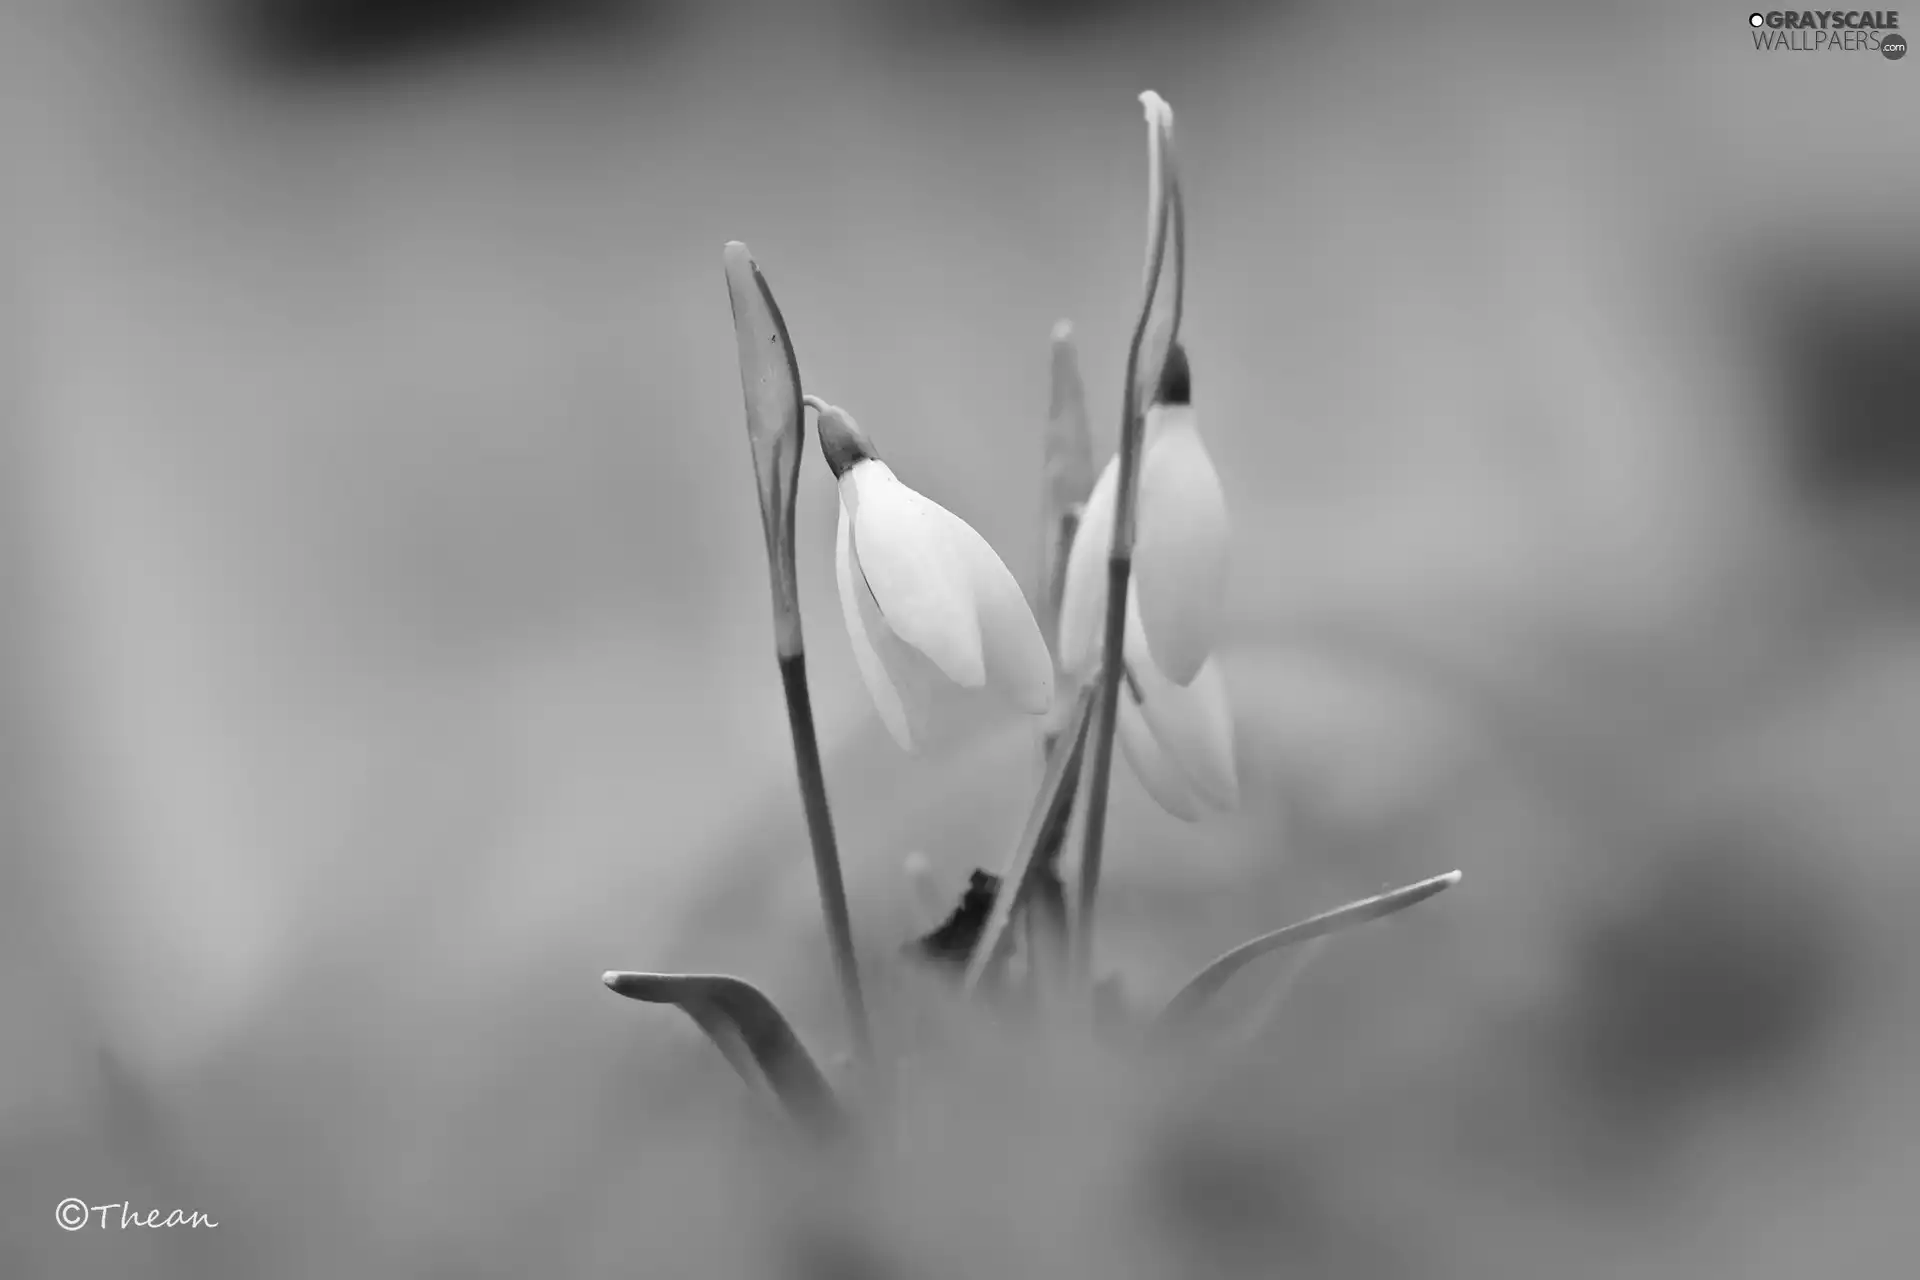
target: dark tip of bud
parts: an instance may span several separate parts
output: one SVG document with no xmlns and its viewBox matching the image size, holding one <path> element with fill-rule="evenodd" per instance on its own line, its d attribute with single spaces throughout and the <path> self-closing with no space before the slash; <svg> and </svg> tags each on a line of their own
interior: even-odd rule
<svg viewBox="0 0 1920 1280">
<path fill-rule="evenodd" d="M 1153 398 L 1153 403 L 1168 405 L 1191 405 L 1191 374 L 1189 362 L 1183 344 L 1175 342 L 1169 347 Z"/>
<path fill-rule="evenodd" d="M 817 426 L 823 455 L 836 479 L 860 461 L 878 459 L 872 444 L 849 414 L 841 409 L 809 396 L 806 401 L 817 412 Z"/>
</svg>

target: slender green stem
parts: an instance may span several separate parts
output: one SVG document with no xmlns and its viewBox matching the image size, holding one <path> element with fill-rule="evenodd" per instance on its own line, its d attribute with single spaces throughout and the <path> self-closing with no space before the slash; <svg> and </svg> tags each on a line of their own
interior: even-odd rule
<svg viewBox="0 0 1920 1280">
<path fill-rule="evenodd" d="M 872 1067 L 874 1059 L 872 1041 L 853 941 L 848 903 L 827 796 L 806 674 L 804 651 L 781 655 L 779 661 L 794 748 L 796 770 L 836 972 L 847 1010 L 851 1035 L 862 1065 Z"/>
<path fill-rule="evenodd" d="M 1103 660 L 1096 689 L 1096 717 L 1087 785 L 1087 807 L 1080 874 L 1079 903 L 1074 941 L 1073 971 L 1077 980 L 1084 981 L 1090 977 L 1095 911 L 1101 873 L 1122 662 L 1117 659 L 1124 639 L 1124 614 L 1108 607 L 1103 636 Z M 1125 601 L 1130 578 L 1131 552 L 1110 554 L 1108 566 L 1108 599 Z M 1122 462 L 1122 495 L 1127 494 L 1126 466 Z"/>
<path fill-rule="evenodd" d="M 995 954 L 1014 915 L 1029 892 L 1041 852 L 1050 847 L 1057 849 L 1071 816 L 1075 788 L 1073 782 L 1079 767 L 1090 722 L 1092 689 L 1082 689 L 1061 737 L 1065 748 L 1052 756 L 1021 837 L 1001 876 L 1001 887 L 968 965 L 963 985 L 970 992 L 978 983 Z"/>
<path fill-rule="evenodd" d="M 1179 180 L 1174 149 L 1169 145 L 1165 163 L 1165 169 L 1171 208 L 1172 237 L 1174 266 L 1169 329 L 1169 346 L 1178 336 L 1184 315 L 1186 268 L 1186 229 L 1183 190 Z"/>
<path fill-rule="evenodd" d="M 1101 873 L 1123 652 L 1126 604 L 1130 580 L 1144 420 L 1138 396 L 1140 361 L 1165 260 L 1172 201 L 1161 158 L 1166 131 L 1150 109 L 1150 184 L 1154 198 L 1150 208 L 1149 249 L 1143 300 L 1129 345 L 1123 393 L 1115 514 L 1109 553 L 1106 608 L 1087 794 L 1087 806 L 1073 962 L 1076 979 L 1084 984 L 1090 977 L 1095 911 Z M 1169 349 L 1178 334 L 1169 332 Z"/>
</svg>

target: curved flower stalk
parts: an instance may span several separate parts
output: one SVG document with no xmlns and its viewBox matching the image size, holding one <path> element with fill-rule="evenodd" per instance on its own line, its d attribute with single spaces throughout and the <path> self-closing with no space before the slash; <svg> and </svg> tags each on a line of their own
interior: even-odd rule
<svg viewBox="0 0 1920 1280">
<path fill-rule="evenodd" d="M 1141 623 L 1159 669 L 1178 686 L 1195 680 L 1214 648 L 1224 607 L 1229 527 L 1223 488 L 1200 434 L 1191 398 L 1191 370 L 1184 346 L 1171 342 L 1153 400 L 1146 414 L 1133 559 L 1133 577 Z M 1105 557 L 1112 538 L 1119 478 L 1117 456 L 1107 465 L 1086 504 L 1067 564 L 1060 627 L 1061 666 L 1070 673 L 1084 676 L 1098 663 L 1100 628 L 1107 604 Z"/>
<path fill-rule="evenodd" d="M 847 412 L 808 395 L 805 402 L 816 410 L 822 451 L 838 483 L 841 503 L 836 546 L 836 570 L 844 617 L 860 674 L 883 722 L 902 749 L 916 753 L 932 736 L 941 709 L 955 691 L 992 690 L 1005 702 L 1028 714 L 1043 715 L 1052 708 L 1054 683 L 1051 657 L 1016 579 L 981 535 L 959 517 L 900 481 Z"/>
<path fill-rule="evenodd" d="M 1183 226 L 1171 155 L 1173 116 L 1170 106 L 1155 92 L 1141 94 L 1149 131 L 1149 213 L 1146 266 L 1141 307 L 1128 347 L 1118 450 L 1116 454 L 1111 536 L 1107 544 L 1107 603 L 1101 625 L 1101 663 L 1097 685 L 1097 719 L 1092 733 L 1086 785 L 1087 801 L 1082 847 L 1077 925 L 1070 956 L 1073 977 L 1083 986 L 1090 975 L 1096 905 L 1102 866 L 1116 722 L 1120 712 L 1126 597 L 1130 594 L 1145 416 L 1138 408 L 1143 349 L 1167 255 L 1170 225 Z M 1177 341 L 1181 307 L 1176 304 L 1166 330 L 1169 349 Z M 1174 258 L 1175 275 L 1184 275 L 1184 247 L 1176 243 Z M 1178 304 L 1184 297 L 1184 286 L 1176 281 L 1171 293 Z"/>
</svg>

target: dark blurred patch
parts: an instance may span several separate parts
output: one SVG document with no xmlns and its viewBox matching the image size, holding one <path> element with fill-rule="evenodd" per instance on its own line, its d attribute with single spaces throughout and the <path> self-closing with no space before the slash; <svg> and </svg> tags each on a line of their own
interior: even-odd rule
<svg viewBox="0 0 1920 1280">
<path fill-rule="evenodd" d="M 1575 987 L 1559 1048 L 1569 1055 L 1571 1075 L 1623 1156 L 1655 1154 L 1672 1137 L 1685 1110 L 1722 1092 L 1798 1065 L 1832 1027 L 1845 984 L 1850 922 L 1832 879 L 1820 873 L 1817 854 L 1788 854 L 1768 832 L 1708 830 L 1669 850 L 1653 867 L 1628 905 L 1595 918 L 1573 939 Z"/>
<path fill-rule="evenodd" d="M 963 973 L 989 918 L 1000 887 L 1000 878 L 979 868 L 972 872 L 968 886 L 954 910 L 939 927 L 904 947 L 905 953 L 951 972 L 956 978 Z M 1013 931 L 1009 930 L 1006 936 L 1008 940 L 1003 949 L 1010 950 Z"/>
<path fill-rule="evenodd" d="M 781 1242 L 780 1270 L 795 1280 L 901 1280 L 910 1273 L 885 1256 L 878 1243 L 867 1233 L 848 1223 L 811 1223 L 789 1233 Z"/>
<path fill-rule="evenodd" d="M 1147 1149 L 1140 1191 L 1142 1211 L 1153 1217 L 1174 1249 L 1184 1276 L 1279 1274 L 1385 1277 L 1404 1274 L 1380 1225 L 1351 1222 L 1337 1207 L 1330 1187 L 1315 1171 L 1330 1163 L 1316 1158 L 1309 1145 L 1292 1139 L 1270 1118 L 1276 1106 L 1264 1085 L 1248 1095 L 1228 1087 L 1229 1102 L 1206 1111 L 1178 1109 Z"/>
<path fill-rule="evenodd" d="M 1907 504 L 1920 497 L 1920 433 L 1912 371 L 1920 366 L 1920 281 L 1896 278 L 1863 284 L 1856 280 L 1822 278 L 1818 283 L 1791 287 L 1775 306 L 1772 363 L 1783 379 L 1789 443 L 1795 474 L 1816 501 L 1843 504 L 1894 497 Z"/>
<path fill-rule="evenodd" d="M 227 39 L 250 64 L 269 72 L 306 76 L 348 73 L 462 52 L 486 43 L 548 37 L 557 34 L 607 35 L 620 33 L 638 18 L 656 16 L 662 7 L 658 0 L 216 0 L 216 15 Z"/>
<path fill-rule="evenodd" d="M 1131 16 L 1150 7 L 1146 0 L 946 0 L 946 6 L 963 17 L 984 25 L 1017 31 L 1056 29 L 1083 26 Z M 1208 5 L 1201 3 L 1188 7 L 1205 9 Z"/>
<path fill-rule="evenodd" d="M 1274 8 L 1270 0 L 1195 0 L 1172 6 L 1161 0 L 912 0 L 866 0 L 874 14 L 902 36 L 941 38 L 959 29 L 1004 38 L 1042 41 L 1105 34 L 1120 26 L 1176 26 L 1197 35 Z"/>
</svg>

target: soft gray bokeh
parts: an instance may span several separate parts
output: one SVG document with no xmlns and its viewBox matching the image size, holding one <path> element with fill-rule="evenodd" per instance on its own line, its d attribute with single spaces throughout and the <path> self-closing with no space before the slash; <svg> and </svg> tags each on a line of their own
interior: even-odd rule
<svg viewBox="0 0 1920 1280">
<path fill-rule="evenodd" d="M 1909 487 L 1866 500 L 1800 483 L 1794 440 L 1830 426 L 1807 347 L 1773 342 L 1811 285 L 1842 320 L 1916 309 L 1908 230 L 1920 213 L 1920 71 L 1912 59 L 1754 52 L 1741 13 L 1658 5 L 1123 5 L 1043 28 L 985 21 L 985 3 L 671 5 L 338 74 L 270 72 L 218 40 L 220 5 L 179 0 L 19 0 L 0 15 L 5 166 L 0 659 L 6 843 L 0 850 L 0 1271 L 16 1276 L 745 1275 L 765 1259 L 692 1188 L 755 1185 L 736 1167 L 732 1081 L 677 1014 L 618 1002 L 596 982 L 605 967 L 719 967 L 767 983 L 824 1053 L 839 1029 L 792 785 L 719 247 L 749 241 L 790 320 L 808 387 L 852 410 L 902 476 L 968 518 L 1032 582 L 1050 325 L 1075 320 L 1102 450 L 1110 446 L 1144 215 L 1142 87 L 1176 105 L 1193 240 L 1189 331 L 1204 427 L 1236 519 L 1230 676 L 1241 704 L 1243 813 L 1198 833 L 1154 812 L 1120 767 L 1104 946 L 1135 992 L 1154 996 L 1239 937 L 1388 883 L 1463 866 L 1467 883 L 1401 921 L 1335 942 L 1302 977 L 1269 1060 L 1163 1151 L 1172 1218 L 1136 1214 L 1086 1170 L 1124 1155 L 1001 1115 L 920 1187 L 953 1215 L 904 1213 L 933 1275 L 955 1275 L 954 1221 L 994 1240 L 990 1274 L 1293 1274 L 1448 1277 L 1891 1274 L 1913 1253 L 1920 1117 L 1909 1095 L 1918 999 L 1920 639 L 1911 616 Z M 817 703 L 863 945 L 881 954 L 912 930 L 900 860 L 920 848 L 952 890 L 1015 837 L 1037 756 L 1018 728 L 932 762 L 899 758 L 857 688 L 832 589 L 832 489 L 814 458 L 801 477 L 801 571 Z M 217 1234 L 58 1231 L 63 1196 L 208 1210 Z M 1077 1170 L 1059 1210 L 1141 1235 L 1076 1241 L 1001 1182 Z"/>
</svg>

